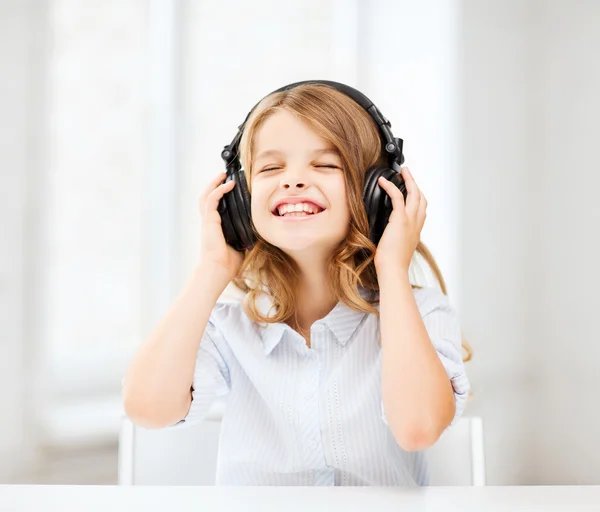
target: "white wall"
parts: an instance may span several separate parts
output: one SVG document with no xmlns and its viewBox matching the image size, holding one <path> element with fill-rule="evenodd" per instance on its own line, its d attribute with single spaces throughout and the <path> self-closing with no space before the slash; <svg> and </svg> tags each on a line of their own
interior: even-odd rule
<svg viewBox="0 0 600 512">
<path fill-rule="evenodd" d="M 480 2 L 473 0 L 461 3 L 460 80 L 460 144 L 459 148 L 461 244 L 460 260 L 462 317 L 475 351 L 474 360 L 469 365 L 475 396 L 470 412 L 483 414 L 486 427 L 490 484 L 559 483 L 600 483 L 600 421 L 597 370 L 600 353 L 597 324 L 600 248 L 598 229 L 600 218 L 597 144 L 600 113 L 600 64 L 596 54 L 600 44 L 600 3 L 589 1 Z"/>
<path fill-rule="evenodd" d="M 40 110 L 43 103 L 43 66 L 45 54 L 44 45 L 46 34 L 46 12 L 44 6 L 32 0 L 18 2 L 0 2 L 0 111 L 2 115 L 0 122 L 0 372 L 0 399 L 2 413 L 0 424 L 0 483 L 17 480 L 34 456 L 30 448 L 34 435 L 34 427 L 29 416 L 33 406 L 31 398 L 33 360 L 38 326 L 33 320 L 38 309 L 35 292 L 38 278 L 36 236 L 39 231 L 39 171 L 42 142 Z"/>
</svg>

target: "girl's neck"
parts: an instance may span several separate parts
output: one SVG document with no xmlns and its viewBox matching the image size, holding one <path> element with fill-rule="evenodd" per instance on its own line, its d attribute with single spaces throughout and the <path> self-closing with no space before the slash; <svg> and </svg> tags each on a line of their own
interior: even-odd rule
<svg viewBox="0 0 600 512">
<path fill-rule="evenodd" d="M 326 316 L 336 305 L 337 301 L 327 280 L 321 276 L 321 281 L 316 273 L 308 279 L 301 280 L 296 295 L 296 317 L 297 325 L 293 328 L 310 332 L 310 328 L 312 324 Z"/>
</svg>

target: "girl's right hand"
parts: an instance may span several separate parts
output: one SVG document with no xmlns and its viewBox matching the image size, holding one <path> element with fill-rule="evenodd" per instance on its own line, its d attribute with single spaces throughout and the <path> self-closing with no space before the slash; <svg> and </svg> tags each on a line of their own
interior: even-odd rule
<svg viewBox="0 0 600 512">
<path fill-rule="evenodd" d="M 201 253 L 200 258 L 201 262 L 210 268 L 214 265 L 215 270 L 222 269 L 225 273 L 225 277 L 230 281 L 236 277 L 244 259 L 244 253 L 238 251 L 226 243 L 222 228 L 221 217 L 217 209 L 220 201 L 224 194 L 230 192 L 236 184 L 233 180 L 222 183 L 227 173 L 221 171 L 210 183 L 201 195 L 199 204 L 202 221 Z"/>
</svg>

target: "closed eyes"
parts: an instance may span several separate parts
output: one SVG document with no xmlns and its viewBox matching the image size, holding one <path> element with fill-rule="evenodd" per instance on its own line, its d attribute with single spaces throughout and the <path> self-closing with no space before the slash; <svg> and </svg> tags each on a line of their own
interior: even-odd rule
<svg viewBox="0 0 600 512">
<path fill-rule="evenodd" d="M 313 167 L 320 168 L 324 168 L 341 169 L 339 166 L 327 164 L 324 164 L 320 165 L 316 165 Z M 258 172 L 264 172 L 274 170 L 281 169 L 281 166 L 278 166 L 274 167 L 270 167 L 263 169 Z"/>
</svg>

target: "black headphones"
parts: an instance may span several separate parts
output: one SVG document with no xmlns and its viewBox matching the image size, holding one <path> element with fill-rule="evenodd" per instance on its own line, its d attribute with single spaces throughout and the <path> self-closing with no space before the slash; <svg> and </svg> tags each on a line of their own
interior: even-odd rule
<svg viewBox="0 0 600 512">
<path fill-rule="evenodd" d="M 337 82 L 316 80 L 291 83 L 269 94 L 291 89 L 302 84 L 323 84 L 347 95 L 366 110 L 377 124 L 382 142 L 382 153 L 387 155 L 387 166 L 373 167 L 367 170 L 363 192 L 363 198 L 369 222 L 370 231 L 369 236 L 371 241 L 377 245 L 387 224 L 392 211 L 391 199 L 378 184 L 378 178 L 382 176 L 391 181 L 401 190 L 406 200 L 406 189 L 404 180 L 400 174 L 400 168 L 404 161 L 402 150 L 403 140 L 393 136 L 390 123 L 367 97 L 355 89 Z M 257 239 L 251 217 L 251 203 L 244 172 L 239 157 L 239 145 L 245 125 L 256 105 L 244 120 L 232 142 L 225 146 L 221 154 L 226 166 L 226 177 L 223 183 L 233 180 L 237 183 L 232 190 L 224 195 L 219 202 L 218 210 L 221 217 L 223 232 L 227 243 L 239 251 L 249 249 L 255 244 Z"/>
</svg>

